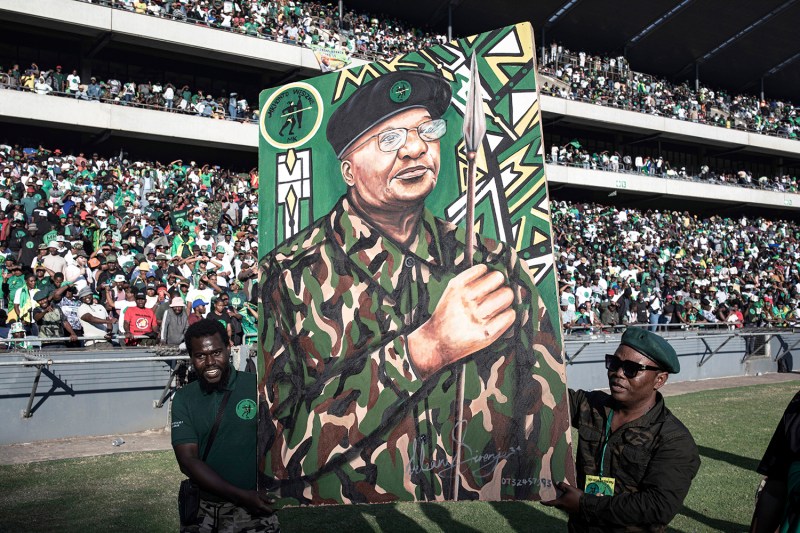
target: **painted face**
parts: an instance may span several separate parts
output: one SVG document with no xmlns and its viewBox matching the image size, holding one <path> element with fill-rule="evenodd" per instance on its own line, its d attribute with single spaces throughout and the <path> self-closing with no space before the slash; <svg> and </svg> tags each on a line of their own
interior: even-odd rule
<svg viewBox="0 0 800 533">
<path fill-rule="evenodd" d="M 191 340 L 187 347 L 190 354 L 192 364 L 202 383 L 212 387 L 220 383 L 224 384 L 230 371 L 228 366 L 229 354 L 228 345 L 227 347 L 218 333 L 213 335 L 190 339 Z"/>
<path fill-rule="evenodd" d="M 384 210 L 418 204 L 432 191 L 436 184 L 440 164 L 439 141 L 423 141 L 415 128 L 431 120 L 428 110 L 421 108 L 413 108 L 405 111 L 380 123 L 369 130 L 352 144 L 357 147 L 342 162 L 341 166 L 343 177 L 347 185 L 351 188 L 350 192 L 362 207 L 374 207 Z M 377 135 L 399 128 L 404 128 L 409 130 L 404 144 L 394 151 L 385 152 L 380 149 L 381 141 Z"/>
<path fill-rule="evenodd" d="M 615 372 L 607 371 L 611 395 L 618 404 L 628 407 L 640 406 L 650 401 L 652 396 L 667 380 L 668 373 L 651 370 L 641 370 L 632 378 L 627 378 L 622 368 L 618 368 Z M 622 361 L 628 361 L 649 366 L 659 366 L 654 362 L 629 346 L 620 345 L 614 354 Z"/>
</svg>

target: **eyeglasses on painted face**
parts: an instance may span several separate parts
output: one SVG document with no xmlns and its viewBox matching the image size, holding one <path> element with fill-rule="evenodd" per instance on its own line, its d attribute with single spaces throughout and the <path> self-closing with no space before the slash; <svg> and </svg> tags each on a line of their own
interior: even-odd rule
<svg viewBox="0 0 800 533">
<path fill-rule="evenodd" d="M 443 137 L 446 132 L 446 121 L 443 119 L 432 119 L 421 124 L 414 128 L 394 128 L 371 136 L 361 143 L 347 152 L 341 159 L 344 159 L 377 136 L 379 149 L 384 152 L 393 152 L 398 150 L 405 145 L 409 131 L 416 131 L 420 139 L 426 142 L 434 141 Z"/>
<path fill-rule="evenodd" d="M 627 360 L 624 361 L 615 355 L 607 354 L 605 357 L 605 365 L 607 370 L 614 373 L 621 367 L 626 378 L 631 379 L 637 376 L 640 371 L 650 370 L 657 371 L 663 371 L 660 367 L 645 365 Z"/>
</svg>

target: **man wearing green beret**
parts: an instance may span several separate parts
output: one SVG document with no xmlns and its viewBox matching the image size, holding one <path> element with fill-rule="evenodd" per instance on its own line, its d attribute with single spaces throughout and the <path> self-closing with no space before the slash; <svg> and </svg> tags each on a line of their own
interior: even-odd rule
<svg viewBox="0 0 800 533">
<path fill-rule="evenodd" d="M 619 346 L 613 355 L 605 355 L 610 394 L 600 391 L 570 390 L 570 409 L 572 424 L 579 432 L 577 459 L 577 488 L 564 483 L 559 483 L 560 497 L 544 504 L 557 507 L 570 513 L 569 532 L 649 531 L 663 531 L 679 510 L 700 465 L 698 450 L 688 429 L 666 408 L 663 397 L 658 391 L 666 382 L 669 374 L 679 372 L 680 366 L 675 350 L 659 335 L 641 328 L 628 328 L 622 336 Z"/>
</svg>

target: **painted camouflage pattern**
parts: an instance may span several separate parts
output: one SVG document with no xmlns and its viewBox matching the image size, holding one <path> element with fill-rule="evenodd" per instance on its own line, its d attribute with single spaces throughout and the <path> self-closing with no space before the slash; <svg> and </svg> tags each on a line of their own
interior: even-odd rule
<svg viewBox="0 0 800 533">
<path fill-rule="evenodd" d="M 503 337 L 462 364 L 451 365 L 424 381 L 417 377 L 406 353 L 405 336 L 429 318 L 448 282 L 464 268 L 464 230 L 425 211 L 414 242 L 405 251 L 357 215 L 343 197 L 332 212 L 276 248 L 261 262 L 262 300 L 266 318 L 261 324 L 260 340 L 264 370 L 260 379 L 259 455 L 268 490 L 275 491 L 282 504 L 325 504 L 462 499 L 545 499 L 554 497 L 553 485 L 572 474 L 564 368 L 556 335 L 528 268 L 507 245 L 479 237 L 473 260 L 503 272 L 515 293 L 516 322 Z M 457 371 L 466 371 L 461 486 L 457 499 L 452 493 L 454 471 L 452 462 Z"/>
</svg>

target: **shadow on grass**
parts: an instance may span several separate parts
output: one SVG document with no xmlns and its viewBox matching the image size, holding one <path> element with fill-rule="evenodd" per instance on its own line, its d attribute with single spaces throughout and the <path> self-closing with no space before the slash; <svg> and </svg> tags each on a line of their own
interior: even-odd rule
<svg viewBox="0 0 800 533">
<path fill-rule="evenodd" d="M 456 531 L 466 533 L 481 533 L 481 531 L 465 524 L 454 521 L 452 514 L 449 509 L 441 505 L 433 504 L 428 504 L 422 503 L 419 506 L 423 514 L 430 520 L 441 527 L 446 531 Z"/>
<path fill-rule="evenodd" d="M 341 505 L 331 506 L 286 508 L 279 511 L 282 532 L 304 532 L 308 531 L 357 533 L 378 531 L 385 532 L 414 533 L 425 533 L 425 530 L 410 517 L 400 511 L 395 504 L 366 504 L 362 505 Z M 371 517 L 375 520 L 373 524 L 365 517 Z"/>
<path fill-rule="evenodd" d="M 757 468 L 760 461 L 756 459 L 745 457 L 716 449 L 698 445 L 698 448 L 700 455 L 712 459 L 728 463 L 734 466 L 750 471 L 756 471 Z"/>
<path fill-rule="evenodd" d="M 531 531 L 542 532 L 563 532 L 566 528 L 566 520 L 548 515 L 536 508 L 541 503 L 507 502 L 489 502 L 495 511 L 506 519 L 511 531 L 527 533 Z"/>
<path fill-rule="evenodd" d="M 399 511 L 397 507 L 393 504 L 384 504 L 382 505 L 359 505 L 358 510 L 361 515 L 368 515 L 373 517 L 378 525 L 378 531 L 385 532 L 412 533 L 425 533 L 425 529 L 418 524 L 409 516 Z M 429 507 L 424 504 L 419 504 L 422 509 Z M 350 531 L 349 526 L 346 531 Z"/>
<path fill-rule="evenodd" d="M 732 531 L 746 531 L 750 524 L 745 525 L 731 521 L 709 517 L 704 515 L 685 506 L 683 506 L 680 513 L 684 516 L 692 519 L 707 526 L 710 530 L 731 532 Z"/>
<path fill-rule="evenodd" d="M 355 506 L 324 506 L 320 507 L 302 507 L 284 508 L 278 512 L 282 532 L 331 531 L 337 529 L 350 532 L 371 532 L 375 529 L 366 521 Z"/>
</svg>

